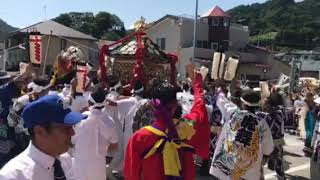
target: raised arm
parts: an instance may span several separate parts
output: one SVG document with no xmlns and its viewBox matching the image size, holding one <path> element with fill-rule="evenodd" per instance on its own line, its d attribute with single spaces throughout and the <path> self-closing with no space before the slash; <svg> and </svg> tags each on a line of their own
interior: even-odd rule
<svg viewBox="0 0 320 180">
<path fill-rule="evenodd" d="M 195 122 L 195 124 L 194 128 L 196 132 L 195 134 L 190 141 L 189 144 L 195 147 L 196 154 L 197 154 L 204 159 L 210 158 L 209 157 L 209 152 L 210 130 L 210 126 L 208 118 L 207 111 L 205 105 L 204 93 L 203 86 L 203 82 L 201 74 L 198 72 L 195 73 L 194 84 L 194 104 L 191 110 L 191 112 L 185 115 L 184 118 L 191 120 Z"/>
<path fill-rule="evenodd" d="M 239 107 L 226 98 L 224 94 L 222 92 L 218 92 L 218 94 L 216 104 L 218 107 L 222 115 L 222 117 L 223 117 L 227 120 L 229 120 L 230 119 L 232 114 L 238 109 L 239 109 Z"/>
</svg>

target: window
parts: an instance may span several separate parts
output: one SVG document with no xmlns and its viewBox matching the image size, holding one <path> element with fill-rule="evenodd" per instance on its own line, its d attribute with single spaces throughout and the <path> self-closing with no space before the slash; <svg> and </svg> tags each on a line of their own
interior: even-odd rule
<svg viewBox="0 0 320 180">
<path fill-rule="evenodd" d="M 219 19 L 213 18 L 212 19 L 212 26 L 218 26 L 219 24 Z"/>
<path fill-rule="evenodd" d="M 197 47 L 198 48 L 202 48 L 202 41 L 201 40 L 197 40 L 196 48 Z"/>
<path fill-rule="evenodd" d="M 219 18 L 219 26 L 223 26 L 224 24 L 224 18 Z"/>
<path fill-rule="evenodd" d="M 202 47 L 208 49 L 209 48 L 209 44 L 207 40 L 203 40 L 205 41 L 202 41 Z"/>
<path fill-rule="evenodd" d="M 208 18 L 201 18 L 200 21 L 204 23 L 208 24 Z"/>
<path fill-rule="evenodd" d="M 156 41 L 157 46 L 158 45 L 161 50 L 165 50 L 166 46 L 166 39 L 164 38 L 157 38 Z"/>
<path fill-rule="evenodd" d="M 196 47 L 199 48 L 209 48 L 208 45 L 208 41 L 204 40 L 197 40 L 197 42 Z"/>
<path fill-rule="evenodd" d="M 161 38 L 161 49 L 164 50 L 166 49 L 166 39 L 165 38 Z"/>
<path fill-rule="evenodd" d="M 304 59 L 308 59 L 308 56 L 304 56 Z"/>
<path fill-rule="evenodd" d="M 216 50 L 218 49 L 218 43 L 211 43 L 211 49 Z"/>
<path fill-rule="evenodd" d="M 228 19 L 224 19 L 224 27 L 229 27 L 229 20 Z"/>
</svg>

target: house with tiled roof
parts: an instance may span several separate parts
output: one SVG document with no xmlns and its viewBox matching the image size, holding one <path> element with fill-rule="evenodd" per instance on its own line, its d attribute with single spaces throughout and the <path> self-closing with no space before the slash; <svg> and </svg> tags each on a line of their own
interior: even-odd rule
<svg viewBox="0 0 320 180">
<path fill-rule="evenodd" d="M 91 36 L 71 28 L 63 25 L 51 20 L 40 22 L 24 28 L 19 29 L 13 32 L 9 35 L 5 41 L 6 55 L 6 68 L 16 69 L 20 61 L 28 61 L 28 53 L 26 49 L 27 44 L 30 33 L 37 33 L 42 36 L 41 40 L 42 50 L 41 49 L 42 59 L 42 63 L 46 57 L 47 60 L 46 65 L 50 68 L 54 62 L 56 58 L 57 54 L 64 50 L 70 46 L 76 46 L 80 48 L 83 52 L 86 61 L 93 62 L 98 61 L 98 52 L 97 39 Z"/>
</svg>

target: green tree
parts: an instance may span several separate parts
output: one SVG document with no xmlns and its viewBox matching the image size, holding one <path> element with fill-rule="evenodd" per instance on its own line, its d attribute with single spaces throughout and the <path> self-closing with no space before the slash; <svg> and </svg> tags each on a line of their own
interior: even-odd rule
<svg viewBox="0 0 320 180">
<path fill-rule="evenodd" d="M 117 33 L 113 31 L 112 32 L 108 32 L 103 35 L 101 39 L 111 41 L 116 41 L 122 38 L 121 37 L 118 33 Z"/>
<path fill-rule="evenodd" d="M 53 19 L 54 21 L 69 27 L 72 25 L 72 18 L 68 15 L 70 14 L 65 14 L 67 13 L 63 14 L 62 14 L 57 17 Z"/>
<path fill-rule="evenodd" d="M 319 43 L 320 35 L 320 0 L 305 0 L 296 4 L 294 0 L 269 0 L 264 3 L 255 3 L 251 5 L 242 5 L 234 8 L 228 11 L 233 18 L 233 22 L 246 22 L 242 25 L 248 25 L 250 30 L 250 35 L 255 36 L 272 32 L 278 32 L 272 43 L 281 46 L 288 46 L 289 48 L 310 49 L 314 48 Z M 258 38 L 250 38 L 253 41 Z"/>
<path fill-rule="evenodd" d="M 89 12 L 72 12 L 68 13 L 62 14 L 55 18 L 53 20 L 64 25 L 72 28 L 87 34 L 89 34 L 99 39 L 103 37 L 104 38 L 118 39 L 126 35 L 126 31 L 124 27 L 124 24 L 118 16 L 111 14 L 107 12 L 99 12 L 98 14 L 94 15 L 93 13 Z"/>
</svg>

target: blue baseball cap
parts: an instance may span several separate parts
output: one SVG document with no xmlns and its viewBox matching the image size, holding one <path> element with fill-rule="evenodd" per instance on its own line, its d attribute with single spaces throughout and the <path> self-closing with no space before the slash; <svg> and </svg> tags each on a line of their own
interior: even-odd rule
<svg viewBox="0 0 320 180">
<path fill-rule="evenodd" d="M 72 112 L 71 110 L 65 102 L 57 95 L 47 95 L 35 101 L 28 104 L 24 109 L 22 115 L 24 122 L 25 127 L 28 128 L 32 128 L 37 125 L 45 125 L 51 123 L 57 123 L 71 126 L 78 123 L 79 122 L 87 117 L 87 116 L 77 112 Z"/>
</svg>

